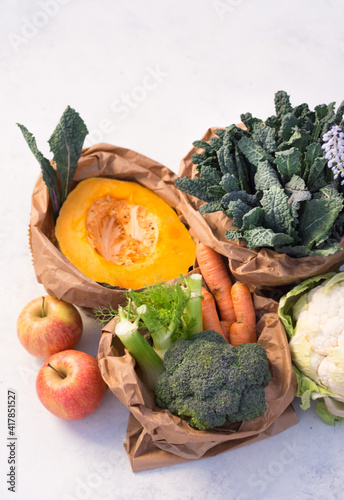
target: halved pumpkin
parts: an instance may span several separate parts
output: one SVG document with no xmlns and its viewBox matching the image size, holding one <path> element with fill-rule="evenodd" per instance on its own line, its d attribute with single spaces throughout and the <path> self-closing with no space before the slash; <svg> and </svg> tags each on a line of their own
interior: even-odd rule
<svg viewBox="0 0 344 500">
<path fill-rule="evenodd" d="M 70 262 L 89 278 L 95 281 L 125 288 L 139 288 L 156 282 L 172 279 L 186 273 L 193 264 L 195 256 L 195 244 L 188 231 L 172 208 L 153 192 L 134 182 L 124 181 L 107 178 L 89 178 L 80 182 L 68 196 L 62 206 L 56 222 L 55 233 L 61 251 Z"/>
</svg>

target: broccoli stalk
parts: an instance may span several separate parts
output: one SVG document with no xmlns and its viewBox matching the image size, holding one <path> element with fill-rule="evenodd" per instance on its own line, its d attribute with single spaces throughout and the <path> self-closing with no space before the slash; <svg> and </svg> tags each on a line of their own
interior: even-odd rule
<svg viewBox="0 0 344 500">
<path fill-rule="evenodd" d="M 131 300 L 129 300 L 127 311 L 120 306 L 118 309 L 118 314 L 120 321 L 116 324 L 115 332 L 125 347 L 133 357 L 142 370 L 143 376 L 148 386 L 154 390 L 157 379 L 163 368 L 163 363 L 161 359 L 146 339 L 142 336 L 138 330 L 138 325 L 141 314 L 144 313 L 144 308 L 139 308 L 137 316 L 133 322 L 129 320 L 131 313 Z"/>
</svg>

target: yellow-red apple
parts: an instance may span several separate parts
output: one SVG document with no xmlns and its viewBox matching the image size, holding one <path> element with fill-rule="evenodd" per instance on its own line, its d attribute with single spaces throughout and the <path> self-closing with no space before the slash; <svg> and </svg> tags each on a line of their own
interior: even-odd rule
<svg viewBox="0 0 344 500">
<path fill-rule="evenodd" d="M 83 329 L 82 319 L 78 311 L 75 306 L 62 300 L 59 300 L 50 296 L 43 296 L 35 299 L 28 303 L 21 311 L 17 320 L 17 332 L 19 340 L 25 349 L 31 354 L 43 360 L 58 352 L 75 347 L 81 337 Z"/>
<path fill-rule="evenodd" d="M 89 415 L 95 411 L 101 403 L 107 387 L 101 375 L 96 359 L 88 354 L 74 350 L 67 350 L 55 354 L 46 360 L 40 369 L 36 379 L 36 389 L 38 397 L 45 408 L 58 417 L 68 420 L 76 420 L 81 419 Z"/>
</svg>

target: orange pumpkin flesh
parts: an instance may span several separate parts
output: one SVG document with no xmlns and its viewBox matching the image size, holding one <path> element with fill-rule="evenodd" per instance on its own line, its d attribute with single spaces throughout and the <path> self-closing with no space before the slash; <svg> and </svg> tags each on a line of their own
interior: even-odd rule
<svg viewBox="0 0 344 500">
<path fill-rule="evenodd" d="M 180 273 L 185 274 L 193 263 L 195 256 L 195 243 L 173 209 L 151 191 L 134 182 L 122 181 L 106 178 L 90 178 L 80 182 L 68 196 L 61 208 L 56 224 L 55 233 L 61 251 L 70 262 L 89 278 L 95 281 L 125 288 L 139 288 L 157 281 L 164 281 L 178 277 Z"/>
</svg>

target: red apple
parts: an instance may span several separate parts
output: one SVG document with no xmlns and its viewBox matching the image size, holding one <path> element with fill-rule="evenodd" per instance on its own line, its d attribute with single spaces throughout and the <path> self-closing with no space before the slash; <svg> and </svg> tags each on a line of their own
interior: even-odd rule
<svg viewBox="0 0 344 500">
<path fill-rule="evenodd" d="M 81 419 L 91 414 L 97 409 L 101 402 L 107 387 L 101 375 L 96 359 L 86 353 L 74 350 L 67 350 L 55 354 L 45 361 L 38 373 L 36 381 L 36 390 L 40 400 L 47 410 L 59 417 L 68 420 L 76 420 Z"/>
<path fill-rule="evenodd" d="M 73 348 L 77 344 L 81 337 L 83 328 L 81 316 L 75 306 L 62 300 L 59 300 L 50 296 L 45 296 L 34 299 L 22 309 L 17 320 L 17 332 L 20 342 L 29 353 L 43 360 L 60 351 Z"/>
</svg>

